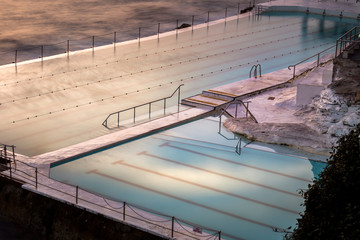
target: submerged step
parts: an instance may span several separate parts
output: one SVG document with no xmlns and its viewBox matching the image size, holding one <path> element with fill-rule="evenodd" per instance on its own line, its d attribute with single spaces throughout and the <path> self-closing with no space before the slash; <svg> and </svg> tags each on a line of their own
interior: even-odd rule
<svg viewBox="0 0 360 240">
<path fill-rule="evenodd" d="M 185 105 L 196 107 L 206 106 L 215 108 L 216 107 L 224 104 L 228 102 L 230 100 L 226 100 L 212 96 L 202 95 L 204 94 L 200 94 L 192 97 L 187 98 L 182 100 L 181 103 Z"/>
<path fill-rule="evenodd" d="M 225 101 L 230 101 L 237 97 L 238 96 L 231 93 L 217 90 L 211 89 L 210 89 L 202 92 L 202 94 L 206 96 L 213 97 L 220 99 L 227 100 Z"/>
</svg>

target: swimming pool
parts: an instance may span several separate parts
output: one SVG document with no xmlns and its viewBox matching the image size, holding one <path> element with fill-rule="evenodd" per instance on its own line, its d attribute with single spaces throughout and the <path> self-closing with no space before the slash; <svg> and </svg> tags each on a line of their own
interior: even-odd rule
<svg viewBox="0 0 360 240">
<path fill-rule="evenodd" d="M 50 173 L 51 178 L 100 194 L 119 201 L 124 201 L 166 215 L 175 217 L 191 223 L 222 232 L 222 237 L 226 239 L 282 239 L 282 230 L 294 227 L 300 212 L 304 210 L 300 204 L 304 201 L 298 191 L 306 188 L 312 181 L 325 165 L 325 163 L 315 162 L 303 157 L 297 157 L 277 152 L 271 148 L 252 143 L 243 148 L 239 156 L 235 151 L 235 146 L 238 140 L 228 140 L 218 133 L 218 118 L 205 118 L 111 148 L 65 163 L 52 166 Z M 223 134 L 233 138 L 232 134 L 222 129 Z"/>
<path fill-rule="evenodd" d="M 16 69 L 12 66 L 0 67 L 1 116 L 3 120 L 0 125 L 0 142 L 16 145 L 17 153 L 33 156 L 52 151 L 110 133 L 101 124 L 109 113 L 168 96 L 181 84 L 185 84 L 180 95 L 184 98 L 197 94 L 203 90 L 248 78 L 251 65 L 261 63 L 263 73 L 282 69 L 331 45 L 337 37 L 357 24 L 356 20 L 297 13 L 270 13 L 260 16 L 245 15 L 238 18 L 229 18 L 226 24 L 222 21 L 200 27 L 195 27 L 194 31 L 185 29 L 161 36 L 159 42 L 156 38 L 140 41 L 132 41 L 90 50 L 70 53 L 69 58 L 65 56 L 18 65 Z"/>
</svg>

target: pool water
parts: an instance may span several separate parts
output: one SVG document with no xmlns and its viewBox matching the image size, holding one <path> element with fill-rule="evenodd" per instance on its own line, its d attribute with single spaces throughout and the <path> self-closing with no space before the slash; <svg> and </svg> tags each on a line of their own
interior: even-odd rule
<svg viewBox="0 0 360 240">
<path fill-rule="evenodd" d="M 101 124 L 110 113 L 168 96 L 181 84 L 185 84 L 181 91 L 181 97 L 186 98 L 215 87 L 248 78 L 252 65 L 260 63 L 262 67 L 262 73 L 283 69 L 334 44 L 336 39 L 357 24 L 357 20 L 343 19 L 318 15 L 295 13 L 269 13 L 261 16 L 241 15 L 239 19 L 235 17 L 226 22 L 222 21 L 206 26 L 179 30 L 178 33 L 161 35 L 159 41 L 156 37 L 150 40 L 142 39 L 140 45 L 137 40 L 80 52 L 71 52 L 69 59 L 65 54 L 61 57 L 23 64 L 18 64 L 16 69 L 13 65 L 0 68 L 0 101 L 1 105 L 0 114 L 4 120 L 0 125 L 0 142 L 15 145 L 18 153 L 30 156 L 35 156 L 101 136 L 110 133 Z M 151 107 L 160 112 L 162 102 Z"/>
<path fill-rule="evenodd" d="M 324 163 L 313 164 L 308 158 L 279 153 L 273 148 L 251 143 L 242 149 L 240 155 L 234 152 L 238 139 L 229 140 L 218 134 L 218 118 L 205 118 L 111 148 L 65 163 L 51 166 L 50 177 L 114 199 L 132 204 L 208 228 L 221 231 L 224 239 L 282 239 L 283 235 L 282 230 L 294 227 L 300 212 L 304 210 L 301 205 L 303 199 L 298 191 L 306 188 L 326 164 Z M 221 133 L 231 139 L 232 134 L 223 129 Z M 241 145 L 246 145 L 246 139 Z"/>
</svg>

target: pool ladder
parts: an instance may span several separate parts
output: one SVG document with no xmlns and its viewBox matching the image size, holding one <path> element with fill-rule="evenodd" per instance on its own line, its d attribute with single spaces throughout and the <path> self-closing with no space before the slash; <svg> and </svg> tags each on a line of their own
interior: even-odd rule
<svg viewBox="0 0 360 240">
<path fill-rule="evenodd" d="M 251 74 L 253 70 L 254 74 L 254 78 L 257 78 L 258 72 L 258 67 L 259 69 L 259 74 L 260 78 L 262 76 L 261 71 L 261 66 L 260 64 L 256 64 L 255 66 L 254 64 L 250 70 L 249 74 L 249 78 L 251 78 Z"/>
</svg>

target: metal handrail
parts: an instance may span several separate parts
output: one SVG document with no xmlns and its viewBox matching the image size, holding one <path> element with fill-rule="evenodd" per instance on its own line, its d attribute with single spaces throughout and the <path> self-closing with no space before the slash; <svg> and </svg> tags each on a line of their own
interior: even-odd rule
<svg viewBox="0 0 360 240">
<path fill-rule="evenodd" d="M 336 57 L 346 50 L 346 49 L 350 44 L 354 42 L 358 42 L 360 31 L 360 26 L 355 26 L 357 27 L 354 27 L 337 39 L 336 43 L 336 47 L 335 56 Z"/>
<path fill-rule="evenodd" d="M 254 69 L 254 77 L 257 78 L 257 70 L 259 66 L 260 78 L 262 76 L 261 71 L 261 65 L 260 64 L 256 64 L 255 66 L 254 64 L 250 70 L 249 74 L 249 78 L 251 78 L 251 74 L 253 69 Z"/>
<path fill-rule="evenodd" d="M 144 106 L 149 105 L 149 119 L 151 119 L 151 104 L 162 101 L 164 101 L 164 116 L 166 113 L 166 100 L 173 97 L 176 92 L 178 91 L 178 104 L 177 102 L 178 107 L 178 111 L 179 113 L 180 105 L 180 88 L 185 85 L 184 84 L 180 84 L 171 95 L 167 97 L 158 99 L 153 101 L 142 104 L 132 107 L 115 112 L 109 114 L 102 124 L 103 126 L 109 129 L 108 124 L 108 120 L 111 116 L 116 115 L 117 115 L 117 127 L 119 127 L 120 117 L 120 113 L 131 110 L 133 110 L 133 122 L 135 125 L 136 119 L 136 108 Z"/>
<path fill-rule="evenodd" d="M 62 190 L 54 187 L 46 183 L 42 183 L 41 181 L 38 181 L 38 174 L 47 177 L 49 177 L 39 172 L 37 168 L 30 165 L 24 162 L 17 160 L 20 163 L 32 168 L 35 173 L 35 176 L 32 176 L 28 171 L 16 170 L 11 171 L 12 167 L 11 164 L 9 169 L 10 173 L 9 176 L 0 171 L 0 176 L 8 177 L 12 180 L 19 180 L 31 185 L 38 189 L 38 186 L 42 188 L 46 188 L 52 190 L 69 197 L 74 199 L 75 204 L 79 205 L 81 201 L 85 203 L 99 207 L 117 214 L 121 214 L 124 222 L 126 217 L 129 219 L 134 219 L 157 226 L 169 231 L 169 235 L 173 238 L 175 233 L 183 235 L 189 237 L 193 239 L 199 239 L 197 234 L 189 231 L 179 231 L 174 225 L 175 221 L 181 227 L 186 230 L 182 225 L 195 226 L 209 232 L 214 232 L 204 236 L 204 237 L 215 236 L 221 236 L 221 232 L 214 229 L 204 227 L 182 219 L 173 216 L 169 216 L 152 210 L 141 207 L 135 204 L 113 200 L 112 201 L 123 204 L 122 208 L 121 206 L 122 211 L 108 204 L 107 200 L 102 196 L 85 189 L 83 189 L 78 186 L 67 184 L 63 184 L 74 188 L 74 192 Z M 102 205 L 90 199 L 81 198 L 79 195 L 79 190 L 81 190 L 85 193 L 92 194 L 103 199 L 107 206 Z M 139 210 L 159 216 L 165 219 L 163 220 L 154 220 L 144 216 L 134 211 L 133 207 Z M 126 207 L 134 212 L 137 215 L 131 215 L 125 211 Z M 170 222 L 171 226 L 169 227 L 163 224 L 163 225 L 157 224 L 160 223 Z M 19 176 L 14 178 L 14 173 L 19 172 L 23 174 L 15 174 Z"/>
<path fill-rule="evenodd" d="M 237 108 L 238 104 L 239 104 L 243 105 L 246 110 L 246 117 L 247 119 L 249 114 L 250 116 L 250 118 L 256 122 L 254 123 L 258 123 L 258 122 L 255 117 L 250 111 L 248 108 L 249 103 L 251 103 L 251 101 L 244 102 L 241 100 L 236 100 L 227 104 L 227 105 L 222 111 L 219 116 L 221 120 L 221 116 L 224 115 L 224 114 L 231 105 L 236 104 L 235 117 L 236 119 L 237 117 Z M 246 106 L 245 104 L 246 102 Z"/>
<path fill-rule="evenodd" d="M 241 151 L 242 149 L 241 145 L 242 141 L 241 137 L 239 137 L 239 140 L 235 148 L 235 150 L 237 154 L 241 155 Z"/>
<path fill-rule="evenodd" d="M 222 117 L 223 114 L 227 113 L 232 117 L 235 118 L 237 118 L 237 109 L 239 104 L 242 104 L 246 110 L 246 117 L 247 119 L 249 114 L 250 116 L 250 118 L 256 122 L 254 123 L 258 123 L 258 122 L 254 116 L 249 110 L 248 107 L 248 103 L 249 105 L 250 101 L 244 102 L 241 100 L 236 100 L 234 101 L 229 103 L 222 111 L 219 115 L 219 127 L 218 134 L 219 134 L 224 137 L 228 140 L 234 140 L 237 138 L 231 139 L 228 138 L 222 134 L 221 135 Z M 232 104 L 236 104 L 235 117 L 231 115 L 231 114 L 227 112 L 227 110 Z M 238 143 L 235 148 L 235 151 L 239 154 L 240 154 L 238 148 L 239 148 Z M 241 147 L 241 142 L 240 144 L 240 149 Z M 240 151 L 241 153 L 241 148 Z M 246 102 L 246 106 L 245 104 Z"/>
<path fill-rule="evenodd" d="M 321 65 L 320 64 L 320 54 L 322 54 L 322 53 L 327 51 L 336 46 L 336 44 L 335 44 L 331 46 L 305 59 L 292 65 L 289 65 L 288 68 L 290 71 L 293 66 L 293 80 L 294 80 L 296 75 L 295 70 L 296 72 L 296 66 L 309 60 L 310 59 L 315 58 L 313 57 L 317 56 L 317 66 Z"/>
</svg>

